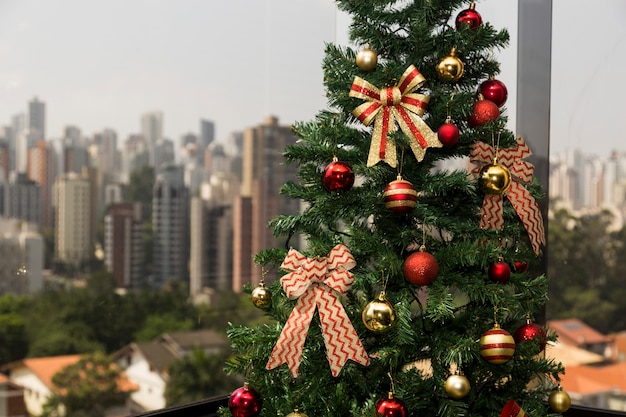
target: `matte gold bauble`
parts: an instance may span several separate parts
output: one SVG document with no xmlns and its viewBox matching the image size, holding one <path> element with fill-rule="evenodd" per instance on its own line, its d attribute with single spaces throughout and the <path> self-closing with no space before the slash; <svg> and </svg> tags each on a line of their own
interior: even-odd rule
<svg viewBox="0 0 626 417">
<path fill-rule="evenodd" d="M 442 81 L 449 82 L 455 82 L 459 80 L 463 74 L 464 70 L 464 65 L 462 61 L 456 56 L 456 48 L 453 48 L 448 56 L 444 57 L 437 65 L 437 72 L 439 77 Z"/>
<path fill-rule="evenodd" d="M 451 398 L 456 399 L 461 399 L 469 393 L 470 389 L 470 381 L 463 375 L 456 375 L 452 375 L 448 377 L 445 383 L 445 388 L 446 392 Z"/>
<path fill-rule="evenodd" d="M 373 71 L 376 67 L 377 63 L 377 53 L 370 48 L 368 44 L 363 49 L 357 53 L 356 58 L 356 63 L 359 69 L 363 71 L 369 72 Z"/>
<path fill-rule="evenodd" d="M 252 291 L 251 296 L 253 305 L 258 308 L 263 309 L 269 309 L 272 304 L 272 295 L 270 291 L 265 287 L 263 282 L 260 282 L 258 286 Z"/>
<path fill-rule="evenodd" d="M 560 384 L 549 396 L 548 401 L 550 408 L 554 411 L 558 413 L 563 413 L 569 409 L 571 405 L 571 399 L 568 393 L 561 388 Z"/>
<path fill-rule="evenodd" d="M 286 417 L 308 417 L 307 415 L 301 412 L 300 412 L 298 408 L 295 408 L 293 412 L 287 415 Z"/>
<path fill-rule="evenodd" d="M 381 292 L 378 297 L 367 304 L 362 312 L 362 320 L 368 330 L 377 333 L 384 333 L 392 328 L 396 320 L 396 316 L 395 311 L 391 303 L 387 300 L 384 292 Z"/>
<path fill-rule="evenodd" d="M 502 165 L 499 164 L 495 163 L 485 165 L 480 171 L 478 178 L 478 186 L 485 194 L 500 195 L 506 192 L 511 182 L 511 176 L 508 169 Z"/>
</svg>

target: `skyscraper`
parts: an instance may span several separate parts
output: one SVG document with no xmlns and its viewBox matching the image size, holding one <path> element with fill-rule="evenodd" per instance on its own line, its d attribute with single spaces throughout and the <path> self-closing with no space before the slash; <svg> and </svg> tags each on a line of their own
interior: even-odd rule
<svg viewBox="0 0 626 417">
<path fill-rule="evenodd" d="M 108 206 L 104 220 L 104 260 L 107 271 L 113 274 L 117 288 L 139 288 L 144 277 L 143 226 L 141 216 L 141 208 L 138 204 L 128 203 L 118 203 Z"/>
<path fill-rule="evenodd" d="M 31 180 L 39 184 L 41 196 L 41 227 L 51 229 L 53 226 L 53 206 L 52 191 L 55 179 L 58 171 L 56 165 L 57 160 L 53 147 L 48 145 L 47 141 L 39 140 L 35 147 L 29 149 L 28 154 L 27 173 L 27 177 Z"/>
<path fill-rule="evenodd" d="M 297 166 L 284 164 L 282 153 L 287 146 L 295 144 L 296 138 L 289 126 L 279 126 L 277 118 L 270 116 L 261 125 L 245 130 L 243 142 L 243 176 L 240 200 L 234 204 L 234 265 L 241 265 L 241 269 L 234 267 L 233 278 L 233 289 L 238 292 L 244 284 L 250 283 L 256 284 L 261 276 L 259 267 L 249 261 L 259 250 L 280 246 L 268 225 L 269 221 L 279 214 L 297 214 L 300 208 L 298 201 L 280 196 L 279 192 L 281 185 L 290 180 L 295 180 Z M 248 230 L 251 234 L 250 243 L 246 242 Z M 273 276 L 267 275 L 268 281 Z"/>
<path fill-rule="evenodd" d="M 78 266 L 83 262 L 91 258 L 93 242 L 90 241 L 91 231 L 91 216 L 89 180 L 76 173 L 71 172 L 60 175 L 57 179 L 55 185 L 57 209 L 57 218 L 55 230 L 56 246 L 56 258 L 63 262 Z"/>
<path fill-rule="evenodd" d="M 149 165 L 155 166 L 156 161 L 155 158 L 155 148 L 157 144 L 163 137 L 163 113 L 160 111 L 154 111 L 143 114 L 141 118 L 141 132 L 147 143 L 149 156 Z"/>
<path fill-rule="evenodd" d="M 28 130 L 31 136 L 33 142 L 46 139 L 46 131 L 45 127 L 46 123 L 46 105 L 36 97 L 28 103 Z"/>
<path fill-rule="evenodd" d="M 181 166 L 171 165 L 159 169 L 156 176 L 153 194 L 153 205 L 154 267 L 154 276 L 153 285 L 157 288 L 161 288 L 171 279 L 188 282 L 189 276 L 188 268 L 189 252 L 189 194 L 187 189 L 184 185 L 183 170 Z"/>
</svg>

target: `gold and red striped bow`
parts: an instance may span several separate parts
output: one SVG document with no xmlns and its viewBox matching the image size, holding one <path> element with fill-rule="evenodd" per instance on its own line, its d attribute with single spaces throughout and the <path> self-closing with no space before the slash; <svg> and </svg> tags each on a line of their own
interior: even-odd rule
<svg viewBox="0 0 626 417">
<path fill-rule="evenodd" d="M 329 363 L 333 377 L 337 376 L 345 364 L 350 359 L 365 366 L 369 365 L 370 360 L 337 295 L 346 293 L 354 280 L 354 275 L 349 271 L 357 264 L 348 248 L 340 243 L 330 251 L 327 257 L 307 258 L 294 249 L 290 249 L 280 268 L 291 272 L 281 277 L 281 284 L 289 299 L 298 299 L 274 347 L 266 368 L 273 369 L 284 363 L 288 365 L 293 377 L 297 377 L 306 338 L 311 321 L 316 308 L 318 309 Z"/>
<path fill-rule="evenodd" d="M 513 148 L 498 149 L 496 154 L 496 150 L 491 146 L 483 142 L 478 142 L 473 145 L 470 155 L 470 161 L 477 165 L 476 173 L 484 166 L 493 162 L 496 155 L 498 163 L 507 168 L 511 175 L 511 184 L 505 194 L 513 206 L 525 227 L 535 254 L 539 254 L 540 246 L 546 244 L 543 220 L 538 204 L 532 195 L 524 186 L 532 181 L 534 166 L 523 159 L 531 155 L 531 150 L 522 138 L 517 138 L 517 145 Z M 481 228 L 500 229 L 504 228 L 503 207 L 503 195 L 485 194 L 481 211 Z"/>
<path fill-rule="evenodd" d="M 356 75 L 348 96 L 367 100 L 351 112 L 367 127 L 374 121 L 374 125 L 371 144 L 368 157 L 367 166 L 372 166 L 380 161 L 384 161 L 392 167 L 396 167 L 397 163 L 396 146 L 388 140 L 388 135 L 396 130 L 396 121 L 400 127 L 403 133 L 408 136 L 410 148 L 419 162 L 424 158 L 426 147 L 443 147 L 437 136 L 421 118 L 427 108 L 429 97 L 425 95 L 413 92 L 424 84 L 426 78 L 412 65 L 407 68 L 396 86 L 380 89 Z"/>
</svg>

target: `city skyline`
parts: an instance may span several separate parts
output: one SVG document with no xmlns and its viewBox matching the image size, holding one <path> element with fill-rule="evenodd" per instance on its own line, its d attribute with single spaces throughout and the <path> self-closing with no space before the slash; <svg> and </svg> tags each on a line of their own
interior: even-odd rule
<svg viewBox="0 0 626 417">
<path fill-rule="evenodd" d="M 7 125 L 14 114 L 27 111 L 27 102 L 37 97 L 47 104 L 47 138 L 60 137 L 64 125 L 76 125 L 86 136 L 107 128 L 115 129 L 121 141 L 141 130 L 140 119 L 143 114 L 158 110 L 164 113 L 164 136 L 175 142 L 185 133 L 198 131 L 201 118 L 215 121 L 217 140 L 222 142 L 232 133 L 260 123 L 269 115 L 276 115 L 283 124 L 312 120 L 318 112 L 326 107 L 321 68 L 325 42 L 347 43 L 347 24 L 331 0 L 311 0 L 296 4 L 285 0 L 245 3 L 241 0 L 225 3 L 189 1 L 182 6 L 170 0 L 124 3 L 118 1 L 87 5 L 76 0 L 66 0 L 53 4 L 31 1 L 0 1 L 0 125 Z M 580 0 L 553 0 L 553 37 L 551 147 L 552 153 L 575 147 L 605 155 L 620 145 L 622 134 L 626 129 L 626 109 L 619 104 L 619 97 L 626 92 L 619 73 L 626 59 L 626 29 L 620 20 L 626 10 L 626 4 L 618 0 L 602 0 L 591 6 Z M 507 28 L 512 37 L 508 49 L 494 52 L 502 62 L 500 78 L 509 88 L 508 115 L 513 127 L 515 122 L 517 0 L 477 0 L 477 11 L 496 28 Z M 570 22 L 585 22 L 585 31 Z"/>
</svg>

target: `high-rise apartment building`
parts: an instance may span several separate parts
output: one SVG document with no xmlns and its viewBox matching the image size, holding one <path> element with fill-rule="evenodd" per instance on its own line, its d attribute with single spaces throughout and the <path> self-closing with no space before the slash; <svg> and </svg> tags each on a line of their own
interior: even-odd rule
<svg viewBox="0 0 626 417">
<path fill-rule="evenodd" d="M 9 219 L 0 218 L 0 294 L 10 293 L 19 295 L 32 293 L 40 290 L 43 286 L 44 244 L 42 236 L 38 233 L 33 231 L 30 224 Z"/>
<path fill-rule="evenodd" d="M 233 274 L 233 286 L 235 291 L 239 291 L 246 283 L 256 284 L 261 276 L 260 267 L 251 264 L 249 260 L 261 250 L 284 245 L 285 242 L 279 243 L 268 226 L 268 222 L 279 214 L 298 214 L 300 207 L 298 201 L 279 195 L 279 190 L 284 183 L 290 180 L 295 180 L 297 167 L 293 164 L 289 165 L 285 164 L 282 155 L 286 146 L 295 144 L 296 138 L 289 126 L 279 126 L 277 117 L 268 117 L 263 124 L 245 130 L 243 138 L 243 174 L 240 200 L 234 204 L 234 265 L 241 265 L 241 269 L 235 268 Z M 245 242 L 247 230 L 251 231 L 250 242 Z M 270 281 L 272 275 L 265 277 Z"/>
<path fill-rule="evenodd" d="M 163 287 L 169 280 L 180 280 L 188 283 L 189 275 L 188 267 L 189 255 L 189 194 L 187 189 L 184 185 L 184 178 L 182 166 L 171 165 L 160 168 L 157 172 L 153 192 L 152 216 L 154 249 L 153 253 L 154 263 L 154 270 L 153 285 L 157 288 Z"/>
<path fill-rule="evenodd" d="M 9 177 L 9 174 L 11 170 L 10 161 L 10 150 L 8 140 L 0 136 L 0 181 L 7 181 Z"/>
<path fill-rule="evenodd" d="M 160 111 L 154 111 L 143 114 L 141 118 L 141 132 L 147 143 L 149 156 L 149 164 L 155 167 L 155 149 L 157 144 L 163 137 L 163 113 Z"/>
<path fill-rule="evenodd" d="M 122 156 L 122 181 L 127 182 L 132 172 L 137 170 L 145 166 L 149 165 L 149 154 L 147 141 L 143 135 L 139 134 L 140 135 L 131 135 L 124 141 Z"/>
<path fill-rule="evenodd" d="M 44 140 L 39 140 L 35 147 L 29 149 L 27 167 L 27 177 L 31 180 L 40 185 L 41 205 L 41 227 L 51 229 L 54 223 L 53 212 L 53 185 L 58 171 L 56 165 L 57 159 L 53 148 Z"/>
<path fill-rule="evenodd" d="M 141 215 L 141 206 L 137 204 L 124 202 L 112 204 L 108 207 L 104 219 L 104 261 L 107 271 L 113 274 L 117 288 L 139 288 L 143 283 L 144 276 L 145 278 L 143 240 L 143 225 Z"/>
<path fill-rule="evenodd" d="M 36 97 L 28 103 L 28 130 L 31 136 L 33 142 L 46 139 L 46 105 Z"/>
<path fill-rule="evenodd" d="M 232 285 L 233 257 L 233 207 L 232 203 L 238 192 L 238 182 L 232 174 L 224 172 L 213 174 L 209 181 L 205 181 L 201 186 L 199 195 L 192 197 L 190 211 L 190 235 L 191 239 L 190 248 L 190 296 L 197 302 L 211 302 L 211 296 L 221 290 L 231 289 Z"/>
<path fill-rule="evenodd" d="M 5 217 L 9 218 L 18 219 L 40 227 L 41 223 L 41 188 L 39 184 L 27 178 L 25 173 L 18 173 L 12 177 L 7 187 L 4 202 L 5 206 L 3 211 Z"/>
<path fill-rule="evenodd" d="M 59 175 L 56 180 L 55 184 L 57 211 L 55 230 L 56 243 L 55 248 L 55 257 L 59 261 L 77 266 L 91 258 L 93 251 L 93 244 L 91 240 L 91 227 L 90 184 L 88 178 L 72 172 Z"/>
</svg>

